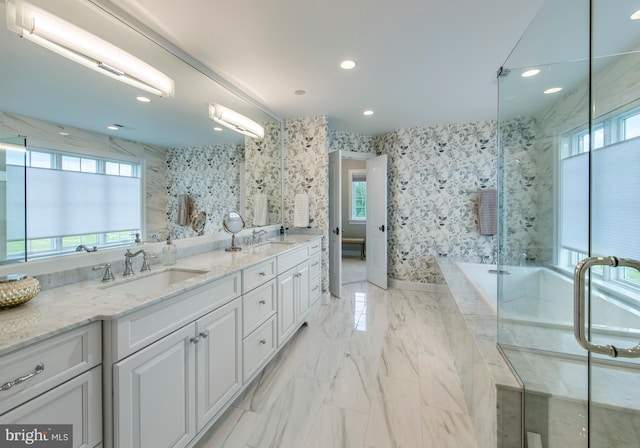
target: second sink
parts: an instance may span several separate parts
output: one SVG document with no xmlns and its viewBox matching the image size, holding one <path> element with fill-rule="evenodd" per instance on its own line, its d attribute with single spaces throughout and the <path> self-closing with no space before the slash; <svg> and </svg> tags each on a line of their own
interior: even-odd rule
<svg viewBox="0 0 640 448">
<path fill-rule="evenodd" d="M 126 281 L 115 284 L 103 286 L 102 288 L 113 292 L 121 292 L 133 294 L 139 296 L 144 296 L 160 290 L 165 289 L 175 284 L 200 275 L 206 274 L 208 271 L 172 268 L 167 270 L 149 274 L 142 277 L 136 277 L 128 279 Z"/>
</svg>

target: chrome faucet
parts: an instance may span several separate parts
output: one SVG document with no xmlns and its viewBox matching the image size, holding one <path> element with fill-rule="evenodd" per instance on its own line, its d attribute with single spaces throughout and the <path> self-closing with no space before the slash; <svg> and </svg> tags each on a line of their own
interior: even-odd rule
<svg viewBox="0 0 640 448">
<path fill-rule="evenodd" d="M 518 257 L 518 266 L 524 266 L 525 263 L 527 259 L 527 254 L 523 252 L 524 253 L 520 253 Z"/>
<path fill-rule="evenodd" d="M 97 246 L 93 246 L 93 247 L 94 248 L 90 249 L 85 245 L 80 245 L 76 247 L 75 251 L 78 252 L 84 251 L 89 252 L 93 252 L 97 251 Z"/>
<path fill-rule="evenodd" d="M 257 240 L 257 242 L 261 242 L 262 237 L 263 236 L 261 235 L 266 233 L 266 230 L 262 229 L 264 230 L 257 231 L 254 229 L 253 228 L 251 244 L 255 244 L 256 242 L 256 237 L 258 237 Z"/>
<path fill-rule="evenodd" d="M 149 259 L 155 257 L 145 250 L 139 250 L 133 253 L 128 248 L 125 254 L 125 269 L 123 275 L 125 277 L 130 276 L 134 274 L 131 259 L 135 257 L 141 253 L 143 254 L 143 263 L 140 271 L 142 272 L 151 270 L 149 262 Z"/>
</svg>

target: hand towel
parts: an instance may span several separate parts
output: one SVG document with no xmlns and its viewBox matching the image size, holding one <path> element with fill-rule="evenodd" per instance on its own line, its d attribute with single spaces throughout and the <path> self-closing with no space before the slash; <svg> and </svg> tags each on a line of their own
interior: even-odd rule
<svg viewBox="0 0 640 448">
<path fill-rule="evenodd" d="M 182 226 L 190 225 L 191 221 L 191 201 L 190 197 L 186 194 L 182 194 L 178 196 L 178 209 L 176 223 Z"/>
<path fill-rule="evenodd" d="M 495 190 L 484 190 L 480 192 L 478 212 L 479 231 L 481 235 L 496 235 L 497 233 L 498 210 L 497 191 Z"/>
<path fill-rule="evenodd" d="M 256 194 L 254 198 L 254 226 L 266 226 L 267 222 L 268 208 L 267 195 L 263 193 L 259 194 Z"/>
<path fill-rule="evenodd" d="M 309 227 L 309 198 L 307 193 L 300 193 L 296 194 L 294 204 L 294 227 Z"/>
</svg>

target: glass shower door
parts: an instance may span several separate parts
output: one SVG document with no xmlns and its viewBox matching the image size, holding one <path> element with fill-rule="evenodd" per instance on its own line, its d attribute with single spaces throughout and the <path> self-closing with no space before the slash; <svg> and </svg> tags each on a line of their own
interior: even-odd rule
<svg viewBox="0 0 640 448">
<path fill-rule="evenodd" d="M 640 349 L 636 354 L 625 351 L 640 344 L 640 272 L 634 266 L 622 266 L 640 259 L 640 87 L 640 20 L 632 19 L 633 14 L 640 9 L 640 3 L 626 0 L 593 0 L 592 5 L 592 24 L 591 112 L 589 180 L 589 256 L 594 257 L 616 257 L 616 259 L 605 259 L 602 266 L 591 267 L 589 276 L 590 284 L 585 287 L 589 313 L 586 317 L 587 336 L 593 344 L 607 347 L 607 354 L 589 353 L 589 438 L 591 447 L 621 447 L 638 446 L 640 438 Z"/>
</svg>

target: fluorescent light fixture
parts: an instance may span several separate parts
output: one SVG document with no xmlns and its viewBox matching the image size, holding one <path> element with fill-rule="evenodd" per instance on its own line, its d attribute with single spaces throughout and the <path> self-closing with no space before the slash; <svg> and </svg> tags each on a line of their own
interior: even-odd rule
<svg viewBox="0 0 640 448">
<path fill-rule="evenodd" d="M 31 4 L 20 0 L 7 0 L 7 25 L 9 29 L 21 36 L 37 44 L 88 68 L 127 84 L 159 96 L 173 97 L 175 89 L 174 81 L 158 70 L 132 55 L 102 39 Z"/>
<path fill-rule="evenodd" d="M 21 152 L 26 152 L 26 147 L 22 145 L 7 143 L 0 142 L 0 150 L 14 151 Z"/>
<path fill-rule="evenodd" d="M 520 76 L 525 78 L 535 76 L 539 74 L 541 70 L 537 69 L 531 69 L 524 71 Z"/>
<path fill-rule="evenodd" d="M 553 87 L 555 88 L 550 88 L 544 91 L 543 93 L 546 94 L 553 94 L 561 91 L 563 89 L 560 87 Z"/>
<path fill-rule="evenodd" d="M 209 104 L 209 117 L 216 122 L 231 129 L 241 133 L 250 137 L 262 139 L 264 136 L 264 130 L 262 126 L 241 114 L 214 102 L 214 105 Z"/>
</svg>

